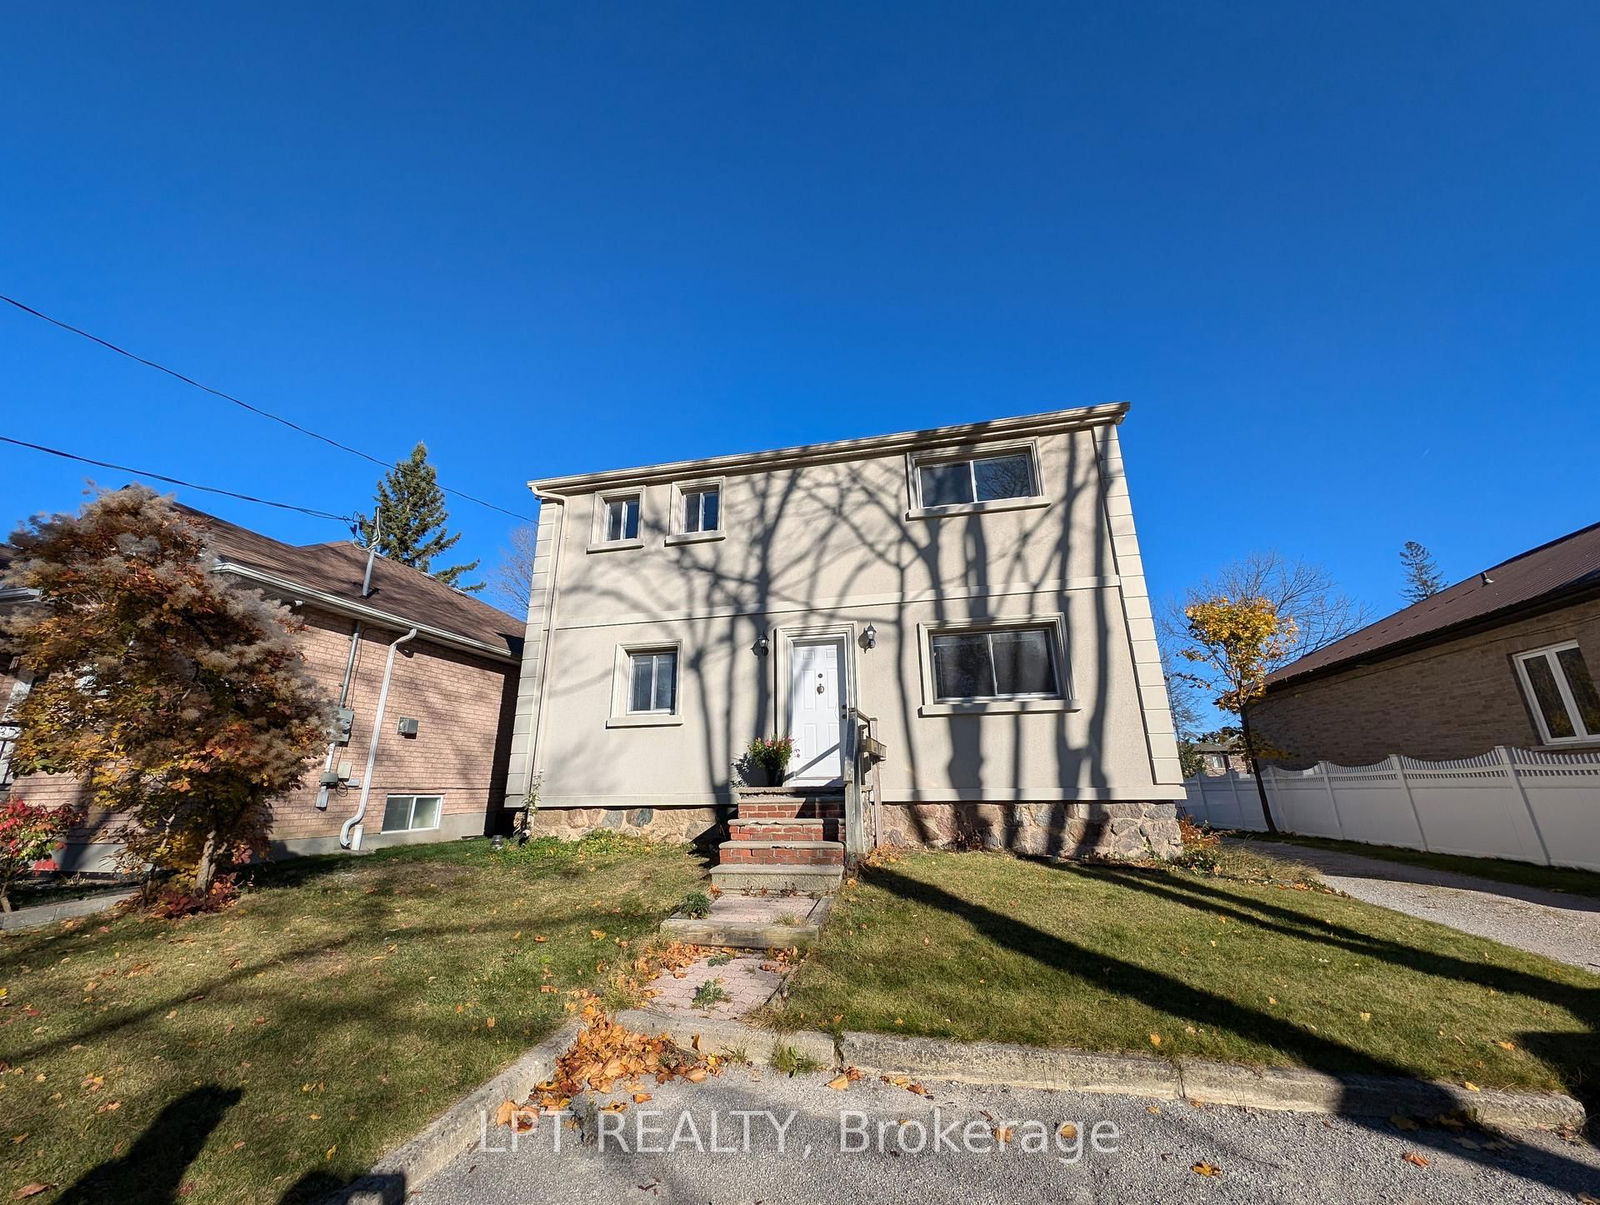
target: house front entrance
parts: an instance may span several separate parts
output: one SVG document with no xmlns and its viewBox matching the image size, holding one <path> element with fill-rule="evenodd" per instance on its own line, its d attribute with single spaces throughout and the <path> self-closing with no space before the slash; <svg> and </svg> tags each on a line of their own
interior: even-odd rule
<svg viewBox="0 0 1600 1205">
<path fill-rule="evenodd" d="M 791 647 L 788 719 L 789 731 L 795 742 L 788 782 L 798 785 L 827 785 L 843 781 L 842 711 L 845 701 L 845 644 L 842 637 L 796 638 Z"/>
</svg>

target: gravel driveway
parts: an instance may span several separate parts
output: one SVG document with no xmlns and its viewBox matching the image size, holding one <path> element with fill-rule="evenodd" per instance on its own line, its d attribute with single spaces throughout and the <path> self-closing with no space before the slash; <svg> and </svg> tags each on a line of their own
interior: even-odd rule
<svg viewBox="0 0 1600 1205">
<path fill-rule="evenodd" d="M 962 1202 L 1282 1202 L 1288 1205 L 1388 1202 L 1573 1202 L 1580 1191 L 1600 1192 L 1600 1151 L 1538 1131 L 1510 1138 L 1433 1128 L 1402 1130 L 1391 1123 L 1128 1098 L 928 1082 L 931 1100 L 868 1076 L 842 1092 L 825 1087 L 832 1072 L 791 1077 L 737 1065 L 701 1084 L 649 1085 L 650 1100 L 604 1118 L 609 1132 L 602 1150 L 592 1112 L 581 1133 L 546 1118 L 512 1150 L 474 1149 L 417 1188 L 416 1205 L 525 1205 L 529 1202 L 769 1202 Z M 489 1148 L 505 1148 L 509 1131 L 489 1130 Z M 1009 1145 L 994 1150 L 996 1129 L 1009 1131 Z M 947 1135 L 934 1153 L 935 1131 Z"/>
<path fill-rule="evenodd" d="M 1360 899 L 1600 973 L 1600 900 L 1352 854 L 1288 844 L 1232 839 L 1265 855 L 1288 858 L 1314 866 L 1329 886 Z"/>
</svg>

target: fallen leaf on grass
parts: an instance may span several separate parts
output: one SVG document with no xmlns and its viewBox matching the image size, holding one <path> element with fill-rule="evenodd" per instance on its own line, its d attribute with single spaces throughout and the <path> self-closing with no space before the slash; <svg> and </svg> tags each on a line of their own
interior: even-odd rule
<svg viewBox="0 0 1600 1205">
<path fill-rule="evenodd" d="M 1370 1022 L 1372 1017 L 1371 1013 L 1367 1011 L 1363 1011 L 1359 1013 L 1360 1019 L 1364 1022 Z"/>
<path fill-rule="evenodd" d="M 325 1160 L 331 1160 L 337 1149 L 337 1144 L 330 1147 L 325 1153 Z"/>
<path fill-rule="evenodd" d="M 1498 1047 L 1508 1051 L 1512 1051 L 1516 1049 L 1515 1043 L 1508 1041 L 1502 1040 L 1495 1043 Z"/>
<path fill-rule="evenodd" d="M 1221 1169 L 1216 1165 L 1206 1162 L 1201 1162 L 1191 1165 L 1191 1171 L 1202 1176 L 1213 1177 L 1217 1176 L 1221 1174 Z"/>
<path fill-rule="evenodd" d="M 1157 1047 L 1161 1046 L 1163 1040 L 1160 1034 L 1156 1033 L 1149 1033 L 1149 1040 L 1152 1045 Z"/>
<path fill-rule="evenodd" d="M 1467 1090 L 1473 1092 L 1477 1092 L 1481 1091 L 1480 1087 L 1471 1081 L 1463 1081 L 1463 1087 Z"/>
<path fill-rule="evenodd" d="M 549 940 L 547 936 L 540 935 L 536 935 L 533 940 L 537 943 L 545 943 Z"/>
<path fill-rule="evenodd" d="M 486 1027 L 493 1029 L 496 1025 L 496 1019 L 493 1017 L 488 1017 L 485 1021 Z"/>
<path fill-rule="evenodd" d="M 1402 1157 L 1405 1161 L 1414 1165 L 1420 1168 L 1427 1168 L 1430 1164 L 1430 1160 L 1423 1156 L 1414 1152 L 1406 1152 Z"/>
<path fill-rule="evenodd" d="M 12 1200 L 21 1200 L 38 1195 L 51 1189 L 55 1185 L 41 1182 L 32 1182 L 16 1190 L 12 1196 Z"/>
</svg>

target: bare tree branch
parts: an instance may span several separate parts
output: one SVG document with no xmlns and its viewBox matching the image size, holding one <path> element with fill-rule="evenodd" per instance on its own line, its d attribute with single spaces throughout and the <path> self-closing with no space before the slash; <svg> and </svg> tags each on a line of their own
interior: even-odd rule
<svg viewBox="0 0 1600 1205">
<path fill-rule="evenodd" d="M 536 552 L 537 530 L 533 524 L 514 527 L 509 536 L 510 547 L 502 550 L 500 562 L 489 572 L 488 588 L 490 593 L 506 610 L 519 617 L 526 617 L 531 599 L 531 585 Z"/>
</svg>

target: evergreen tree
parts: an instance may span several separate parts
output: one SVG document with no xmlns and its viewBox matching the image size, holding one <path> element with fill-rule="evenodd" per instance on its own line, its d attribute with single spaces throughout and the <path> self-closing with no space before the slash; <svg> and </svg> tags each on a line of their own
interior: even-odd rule
<svg viewBox="0 0 1600 1205">
<path fill-rule="evenodd" d="M 1410 603 L 1419 602 L 1443 590 L 1446 584 L 1437 565 L 1426 548 L 1416 541 L 1407 541 L 1400 554 L 1407 581 L 1400 593 Z"/>
<path fill-rule="evenodd" d="M 419 441 L 410 456 L 384 475 L 377 484 L 375 505 L 381 516 L 377 541 L 379 555 L 420 570 L 459 591 L 474 592 L 484 589 L 484 583 L 462 584 L 459 578 L 477 569 L 479 561 L 434 570 L 431 563 L 459 542 L 461 533 L 449 534 L 447 530 L 448 515 L 434 467 L 428 462 L 426 445 Z M 358 518 L 359 537 L 363 546 L 372 546 L 373 520 L 364 514 Z"/>
</svg>

